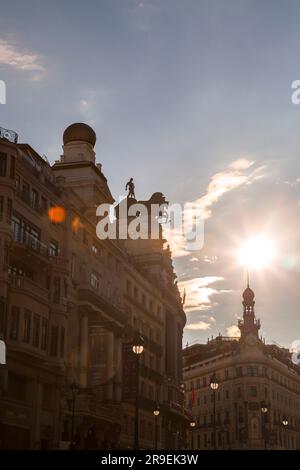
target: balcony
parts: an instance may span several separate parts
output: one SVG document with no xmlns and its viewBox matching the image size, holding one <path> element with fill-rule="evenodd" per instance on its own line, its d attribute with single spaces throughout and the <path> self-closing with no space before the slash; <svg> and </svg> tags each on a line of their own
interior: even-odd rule
<svg viewBox="0 0 300 470">
<path fill-rule="evenodd" d="M 38 298 L 47 303 L 48 303 L 49 299 L 49 291 L 45 288 L 28 277 L 16 275 L 10 275 L 10 284 L 12 289 L 16 289 L 20 292 L 23 290 L 24 294 L 34 296 L 34 298 Z"/>
<path fill-rule="evenodd" d="M 104 318 L 103 319 L 109 322 L 111 320 L 120 324 L 124 325 L 126 322 L 126 315 L 124 311 L 120 308 L 113 304 L 113 301 L 99 291 L 94 288 L 88 284 L 83 284 L 78 289 L 78 300 L 82 303 L 87 303 L 91 308 L 95 310 L 95 313 L 102 313 Z"/>
<path fill-rule="evenodd" d="M 29 192 L 24 191 L 20 188 L 17 188 L 16 192 L 16 196 L 24 202 L 30 207 L 34 210 L 39 214 L 42 214 L 44 211 L 44 209 L 40 203 L 31 197 Z"/>
<path fill-rule="evenodd" d="M 16 246 L 29 248 L 29 249 L 31 253 L 35 253 L 41 256 L 41 257 L 48 258 L 48 247 L 44 244 L 37 238 L 31 235 L 30 233 L 26 232 L 16 231 L 12 231 L 13 241 L 14 241 Z"/>
</svg>

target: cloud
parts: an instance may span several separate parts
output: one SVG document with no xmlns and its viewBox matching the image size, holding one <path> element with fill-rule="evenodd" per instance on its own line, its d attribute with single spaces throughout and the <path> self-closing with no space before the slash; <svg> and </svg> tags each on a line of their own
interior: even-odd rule
<svg viewBox="0 0 300 470">
<path fill-rule="evenodd" d="M 229 337 L 240 337 L 240 331 L 237 325 L 232 325 L 228 327 L 227 327 L 226 331 L 226 335 Z"/>
<path fill-rule="evenodd" d="M 0 64 L 6 65 L 22 71 L 41 72 L 45 70 L 43 66 L 40 62 L 40 58 L 38 55 L 31 52 L 19 50 L 16 46 L 3 39 L 0 39 Z M 37 75 L 35 74 L 34 78 L 37 79 Z"/>
<path fill-rule="evenodd" d="M 245 158 L 241 158 L 233 161 L 222 171 L 214 174 L 211 178 L 204 195 L 197 199 L 191 202 L 187 202 L 184 207 L 184 227 L 174 227 L 169 233 L 169 235 L 165 234 L 165 236 L 168 240 L 172 254 L 176 258 L 186 256 L 191 253 L 191 246 L 188 242 L 186 234 L 195 234 L 197 227 L 197 235 L 204 231 L 203 221 L 212 217 L 212 206 L 216 204 L 224 195 L 244 185 L 251 184 L 262 177 L 262 170 L 266 167 L 260 167 L 247 171 L 256 163 Z M 203 246 L 204 234 L 202 239 L 198 244 L 194 244 L 194 249 L 200 250 Z"/>
<path fill-rule="evenodd" d="M 224 279 L 222 276 L 207 276 L 205 277 L 199 277 L 192 279 L 179 282 L 179 287 L 181 291 L 186 290 L 186 296 L 185 311 L 189 312 L 197 310 L 209 310 L 213 305 L 211 300 L 211 296 L 216 294 L 223 293 L 228 291 L 214 289 L 208 286 Z"/>
<path fill-rule="evenodd" d="M 206 330 L 210 329 L 210 324 L 203 321 L 200 321 L 196 323 L 193 323 L 186 325 L 185 329 L 190 330 Z"/>
</svg>

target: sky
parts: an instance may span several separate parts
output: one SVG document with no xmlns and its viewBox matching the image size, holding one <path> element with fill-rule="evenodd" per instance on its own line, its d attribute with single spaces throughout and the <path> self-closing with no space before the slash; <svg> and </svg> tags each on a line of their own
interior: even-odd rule
<svg viewBox="0 0 300 470">
<path fill-rule="evenodd" d="M 0 2 L 0 79 L 6 82 L 7 102 L 0 106 L 0 125 L 18 131 L 21 142 L 27 142 L 52 163 L 60 157 L 63 131 L 72 122 L 87 122 L 97 133 L 96 151 L 115 198 L 124 192 L 124 186 L 129 177 L 134 176 L 137 199 L 146 199 L 155 191 L 162 191 L 171 203 L 197 202 L 205 212 L 203 249 L 191 252 L 173 249 L 180 290 L 186 289 L 187 324 L 183 343 L 202 342 L 218 333 L 234 335 L 237 320 L 242 314 L 241 296 L 246 284 L 245 268 L 238 261 L 239 246 L 249 237 L 264 233 L 275 245 L 275 256 L 271 264 L 260 271 L 251 270 L 250 283 L 256 295 L 256 314 L 262 322 L 261 334 L 268 340 L 289 347 L 300 335 L 299 305 L 300 241 L 299 215 L 300 185 L 299 159 L 300 107 L 291 102 L 291 83 L 299 78 L 300 3 L 296 1 L 256 0 L 113 0 L 15 1 Z"/>
</svg>

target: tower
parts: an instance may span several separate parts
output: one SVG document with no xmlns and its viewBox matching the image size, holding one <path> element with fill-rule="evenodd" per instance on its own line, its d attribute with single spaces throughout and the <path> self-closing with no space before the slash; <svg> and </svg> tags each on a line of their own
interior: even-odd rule
<svg viewBox="0 0 300 470">
<path fill-rule="evenodd" d="M 239 320 L 238 326 L 241 332 L 241 337 L 242 339 L 251 334 L 258 338 L 258 332 L 260 328 L 260 320 L 255 319 L 255 309 L 254 311 L 255 300 L 254 302 L 255 295 L 253 291 L 249 286 L 249 281 L 247 287 L 243 293 L 243 320 Z"/>
</svg>

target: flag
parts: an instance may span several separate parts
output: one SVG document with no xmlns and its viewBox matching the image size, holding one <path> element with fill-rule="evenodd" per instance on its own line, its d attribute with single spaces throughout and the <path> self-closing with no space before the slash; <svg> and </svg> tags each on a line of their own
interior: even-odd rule
<svg viewBox="0 0 300 470">
<path fill-rule="evenodd" d="M 194 386 L 191 391 L 190 400 L 190 409 L 192 409 L 192 408 L 195 403 L 195 391 Z"/>
</svg>

